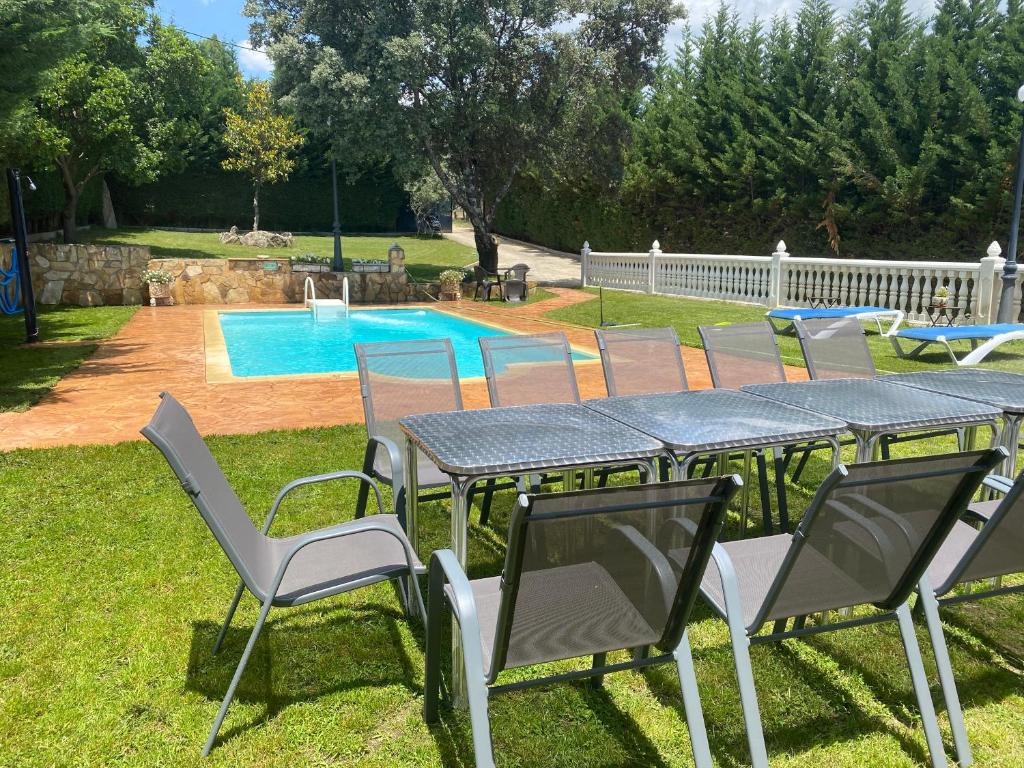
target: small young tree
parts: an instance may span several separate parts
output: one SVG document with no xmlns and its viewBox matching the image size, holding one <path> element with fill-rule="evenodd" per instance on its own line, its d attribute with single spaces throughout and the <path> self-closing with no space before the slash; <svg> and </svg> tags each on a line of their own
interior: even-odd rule
<svg viewBox="0 0 1024 768">
<path fill-rule="evenodd" d="M 296 165 L 292 153 L 304 144 L 304 137 L 298 132 L 293 117 L 276 113 L 268 85 L 261 81 L 254 81 L 246 86 L 246 98 L 245 115 L 240 115 L 230 108 L 225 108 L 226 127 L 223 141 L 229 157 L 221 162 L 224 169 L 244 172 L 252 179 L 254 192 L 253 202 L 254 210 L 253 231 L 259 230 L 259 196 L 262 185 L 286 180 Z"/>
</svg>

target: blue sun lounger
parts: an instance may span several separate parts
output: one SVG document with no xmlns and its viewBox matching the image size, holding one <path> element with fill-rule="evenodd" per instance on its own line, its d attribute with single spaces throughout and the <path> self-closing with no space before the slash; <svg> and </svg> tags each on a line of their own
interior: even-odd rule
<svg viewBox="0 0 1024 768">
<path fill-rule="evenodd" d="M 913 327 L 900 330 L 891 329 L 886 335 L 891 341 L 898 356 L 902 358 L 916 358 L 923 349 L 932 344 L 939 344 L 943 345 L 953 362 L 959 366 L 977 365 L 992 351 L 1006 342 L 1024 339 L 1024 323 L 1005 323 L 981 325 L 945 327 Z M 969 341 L 972 350 L 959 360 L 949 343 L 953 341 Z M 909 351 L 903 350 L 899 343 L 900 339 L 917 342 L 916 346 Z"/>
<path fill-rule="evenodd" d="M 882 327 L 882 319 L 892 320 L 888 333 L 891 334 L 902 322 L 904 315 L 903 311 L 875 306 L 853 306 L 851 307 L 812 308 L 777 308 L 766 313 L 767 318 L 775 327 L 777 332 L 783 333 L 792 330 L 794 321 L 821 318 L 841 318 L 852 317 L 862 320 L 873 320 L 877 325 L 879 334 L 886 334 Z M 776 324 L 776 320 L 783 321 L 787 324 L 781 327 Z"/>
</svg>

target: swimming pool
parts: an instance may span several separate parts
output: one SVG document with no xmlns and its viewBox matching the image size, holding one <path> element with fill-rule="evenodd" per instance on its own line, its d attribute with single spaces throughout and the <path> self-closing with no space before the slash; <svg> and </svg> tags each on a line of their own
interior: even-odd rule
<svg viewBox="0 0 1024 768">
<path fill-rule="evenodd" d="M 254 312 L 236 311 L 218 313 L 232 374 L 241 377 L 309 374 L 356 371 L 353 343 L 399 341 L 418 339 L 448 338 L 452 342 L 460 378 L 484 376 L 483 366 L 477 339 L 482 336 L 502 336 L 510 334 L 499 329 L 442 312 L 425 309 L 353 310 L 348 317 L 322 318 L 317 323 L 307 311 Z M 574 357 L 591 357 L 574 353 Z"/>
</svg>

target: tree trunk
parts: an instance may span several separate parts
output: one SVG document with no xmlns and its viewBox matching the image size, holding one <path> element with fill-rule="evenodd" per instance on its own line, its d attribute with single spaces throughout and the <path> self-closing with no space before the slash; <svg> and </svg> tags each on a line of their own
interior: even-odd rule
<svg viewBox="0 0 1024 768">
<path fill-rule="evenodd" d="M 498 245 L 496 240 L 485 225 L 473 221 L 475 242 L 480 266 L 486 270 L 493 272 L 497 272 L 498 260 Z"/>
<path fill-rule="evenodd" d="M 260 185 L 257 181 L 254 185 L 254 196 L 253 200 L 254 210 L 253 231 L 259 231 L 259 199 Z"/>
<path fill-rule="evenodd" d="M 62 219 L 63 239 L 65 243 L 72 243 L 76 242 L 77 235 L 76 220 L 77 207 L 79 198 L 79 192 L 74 186 L 70 187 L 65 185 L 65 204 L 62 213 Z"/>
</svg>

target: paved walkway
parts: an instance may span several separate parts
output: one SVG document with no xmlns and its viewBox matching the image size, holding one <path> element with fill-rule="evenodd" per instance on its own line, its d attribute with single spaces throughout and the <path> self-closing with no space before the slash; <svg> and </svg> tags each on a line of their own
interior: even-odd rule
<svg viewBox="0 0 1024 768">
<path fill-rule="evenodd" d="M 581 283 L 579 256 L 512 239 L 499 236 L 499 265 L 504 268 L 517 263 L 527 263 L 530 267 L 529 279 L 534 280 L 545 286 L 580 287 Z M 461 243 L 475 249 L 473 230 L 456 222 L 454 232 L 444 233 L 444 237 Z"/>
<path fill-rule="evenodd" d="M 74 444 L 112 443 L 135 439 L 157 405 L 159 392 L 169 390 L 192 412 L 200 432 L 226 434 L 333 425 L 362 422 L 362 407 L 355 373 L 318 377 L 211 384 L 206 381 L 203 315 L 211 306 L 142 307 L 114 338 L 101 343 L 96 353 L 61 382 L 35 406 L 23 413 L 0 413 L 0 450 Z M 554 287 L 554 298 L 527 305 L 486 304 L 469 301 L 445 304 L 445 308 L 526 334 L 564 329 L 573 345 L 596 354 L 592 329 L 552 322 L 542 316 L 552 309 L 594 299 L 591 295 Z M 583 398 L 602 397 L 606 394 L 599 360 L 577 362 L 577 376 Z M 710 380 L 702 350 L 681 348 L 691 388 L 709 388 Z M 466 408 L 488 407 L 485 381 L 477 379 L 462 382 Z M 793 370 L 801 379 L 807 374 L 801 369 Z"/>
</svg>

